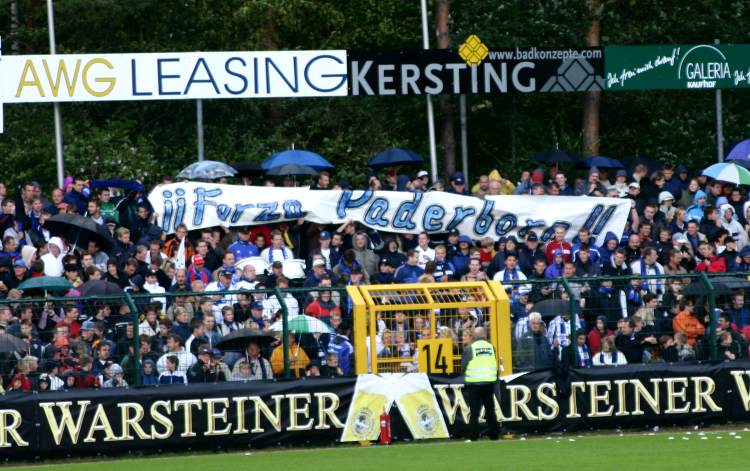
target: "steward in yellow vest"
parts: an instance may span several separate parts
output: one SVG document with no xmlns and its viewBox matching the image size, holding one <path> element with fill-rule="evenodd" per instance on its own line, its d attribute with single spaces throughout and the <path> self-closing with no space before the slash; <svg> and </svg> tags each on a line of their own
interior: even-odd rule
<svg viewBox="0 0 750 471">
<path fill-rule="evenodd" d="M 463 350 L 462 364 L 465 375 L 465 390 L 467 394 L 470 408 L 470 440 L 477 440 L 479 436 L 479 417 L 483 405 L 485 409 L 485 416 L 489 430 L 488 434 L 491 440 L 497 440 L 499 436 L 499 425 L 495 411 L 494 396 L 495 387 L 498 377 L 498 364 L 494 346 L 486 340 L 486 330 L 482 327 L 476 327 L 473 334 L 474 342 Z"/>
</svg>

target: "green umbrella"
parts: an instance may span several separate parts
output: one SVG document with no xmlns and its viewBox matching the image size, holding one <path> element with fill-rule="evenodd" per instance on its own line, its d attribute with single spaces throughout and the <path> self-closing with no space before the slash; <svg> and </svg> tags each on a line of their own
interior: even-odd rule
<svg viewBox="0 0 750 471">
<path fill-rule="evenodd" d="M 334 331 L 327 324 L 317 318 L 305 315 L 298 315 L 288 321 L 288 330 L 298 334 L 321 333 L 331 333 Z M 282 321 L 280 320 L 270 326 L 269 330 L 277 332 L 282 332 Z"/>
<path fill-rule="evenodd" d="M 62 277 L 57 277 L 44 276 L 40 277 L 35 277 L 26 280 L 17 287 L 17 289 L 22 291 L 37 290 L 56 292 L 66 291 L 74 288 L 74 286 L 66 279 Z"/>
</svg>

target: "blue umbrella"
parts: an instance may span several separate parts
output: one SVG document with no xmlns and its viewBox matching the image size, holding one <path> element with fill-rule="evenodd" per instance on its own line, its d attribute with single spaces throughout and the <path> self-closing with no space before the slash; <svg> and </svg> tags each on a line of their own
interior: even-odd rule
<svg viewBox="0 0 750 471">
<path fill-rule="evenodd" d="M 374 168 L 401 165 L 419 165 L 423 163 L 422 157 L 415 152 L 407 149 L 397 148 L 392 148 L 382 151 L 367 161 L 367 166 Z"/>
<path fill-rule="evenodd" d="M 332 169 L 334 166 L 324 158 L 316 153 L 304 150 L 287 150 L 275 154 L 261 164 L 262 169 L 267 171 L 273 168 L 288 164 L 296 164 L 305 166 L 320 170 Z"/>
<path fill-rule="evenodd" d="M 613 158 L 602 156 L 593 156 L 584 159 L 578 162 L 577 166 L 585 168 L 597 167 L 598 168 L 604 168 L 625 169 L 621 162 Z"/>
<path fill-rule="evenodd" d="M 297 164 L 283 164 L 285 165 L 276 166 L 266 172 L 266 175 L 273 176 L 301 175 L 316 175 L 320 172 L 313 168 L 308 166 Z"/>
<path fill-rule="evenodd" d="M 728 155 L 726 160 L 733 161 L 731 160 L 740 161 L 750 161 L 750 138 L 745 140 L 741 141 L 734 146 Z"/>
<path fill-rule="evenodd" d="M 196 162 L 183 169 L 177 176 L 178 178 L 211 180 L 223 177 L 229 177 L 233 176 L 238 172 L 231 166 L 222 162 L 207 160 Z"/>
</svg>

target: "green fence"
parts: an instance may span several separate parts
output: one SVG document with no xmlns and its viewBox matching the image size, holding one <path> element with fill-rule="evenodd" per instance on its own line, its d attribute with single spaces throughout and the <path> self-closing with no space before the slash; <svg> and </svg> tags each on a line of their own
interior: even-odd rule
<svg viewBox="0 0 750 471">
<path fill-rule="evenodd" d="M 107 296 L 0 299 L 0 319 L 8 325 L 7 331 L 27 343 L 24 349 L 41 360 L 33 367 L 16 351 L 0 352 L 0 373 L 6 386 L 16 372 L 33 371 L 57 361 L 59 377 L 75 382 L 62 373 L 65 369 L 108 378 L 108 362 L 113 361 L 123 366 L 125 380 L 133 386 L 163 374 L 187 375 L 203 347 L 210 349 L 230 333 L 226 325 L 232 321 L 243 327 L 269 329 L 270 323 L 278 322 L 273 341 L 259 341 L 261 353 L 275 377 L 286 378 L 321 373 L 325 375 L 348 372 L 348 368 L 326 357 L 333 341 L 342 341 L 351 332 L 351 311 L 345 290 L 339 287 L 325 288 L 318 287 L 205 293 L 127 293 Z M 750 284 L 747 273 L 722 275 L 688 273 L 679 275 L 537 279 L 506 281 L 512 299 L 511 306 L 514 372 L 552 366 L 577 365 L 583 360 L 576 347 L 576 332 L 583 328 L 590 344 L 588 355 L 590 362 L 612 335 L 624 358 L 642 361 L 727 360 L 748 356 L 747 342 L 740 331 L 750 322 L 745 301 Z M 255 369 L 249 350 L 243 345 L 221 349 L 223 358 L 209 358 L 208 378 L 243 381 L 272 375 Z M 299 334 L 289 337 L 289 320 L 306 311 L 345 336 L 326 334 Z M 188 345 L 185 354 L 178 354 L 197 325 L 211 334 Z M 690 331 L 687 340 L 674 329 L 675 319 L 697 331 Z M 175 347 L 166 335 L 170 331 L 180 334 L 182 344 Z M 738 329 L 728 329 L 724 320 L 728 316 Z M 175 369 L 167 359 L 171 356 L 181 360 Z M 539 311 L 542 323 L 531 322 Z M 631 320 L 635 323 L 634 333 L 629 333 Z M 603 328 L 590 331 L 599 321 Z M 156 370 L 145 376 L 143 368 Z M 259 303 L 261 309 L 252 310 L 253 303 Z M 216 320 L 228 322 L 218 328 Z M 345 349 L 345 342 L 334 347 Z"/>
<path fill-rule="evenodd" d="M 515 280 L 504 283 L 511 293 L 511 310 L 514 328 L 513 339 L 514 372 L 537 368 L 544 358 L 535 358 L 535 342 L 540 342 L 539 329 L 553 327 L 555 332 L 545 331 L 547 341 L 554 346 L 555 334 L 563 333 L 567 336 L 557 339 L 561 346 L 576 345 L 576 334 L 582 327 L 586 330 L 590 360 L 599 351 L 604 338 L 611 335 L 629 350 L 622 355 L 632 358 L 642 355 L 645 361 L 678 361 L 688 359 L 715 361 L 748 356 L 747 342 L 741 331 L 749 323 L 745 300 L 750 284 L 747 273 L 709 274 L 704 272 L 653 276 L 605 276 Z M 557 362 L 570 364 L 579 364 L 582 356 L 576 347 L 558 350 Z M 629 335 L 631 319 L 635 324 L 635 338 L 628 342 L 626 338 L 615 334 Z M 528 315 L 538 311 L 542 318 L 542 325 L 533 326 L 535 317 Z M 603 320 L 604 327 L 592 333 L 591 329 Z M 676 334 L 687 332 L 687 347 L 682 336 Z M 561 312 L 567 313 L 567 318 L 555 319 Z M 680 315 L 685 310 L 692 310 L 692 316 Z M 725 327 L 727 315 L 733 328 Z M 563 321 L 565 325 L 562 332 L 557 326 Z M 591 339 L 600 348 L 591 348 Z M 555 358 L 551 358 L 552 367 L 556 363 Z M 705 329 L 699 334 L 700 326 Z"/>
</svg>

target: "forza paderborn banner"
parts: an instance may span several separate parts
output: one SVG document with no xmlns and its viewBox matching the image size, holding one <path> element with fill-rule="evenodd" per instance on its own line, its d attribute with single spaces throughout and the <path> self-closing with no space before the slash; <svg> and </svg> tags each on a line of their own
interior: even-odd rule
<svg viewBox="0 0 750 471">
<path fill-rule="evenodd" d="M 165 232 L 172 233 L 178 225 L 184 224 L 191 230 L 217 226 L 247 226 L 302 219 L 321 224 L 339 224 L 349 220 L 360 222 L 368 227 L 387 232 L 410 233 L 439 233 L 456 229 L 474 239 L 495 238 L 512 235 L 523 238 L 529 230 L 534 230 L 543 242 L 553 238 L 555 225 L 567 228 L 567 237 L 572 238 L 580 228 L 587 227 L 595 237 L 610 231 L 618 235 L 622 233 L 630 210 L 630 200 L 599 197 L 533 196 L 489 196 L 484 199 L 442 192 L 415 193 L 411 192 L 344 190 L 321 191 L 303 188 L 263 187 L 188 182 L 157 186 L 148 196 L 157 216 L 158 224 Z"/>
</svg>

